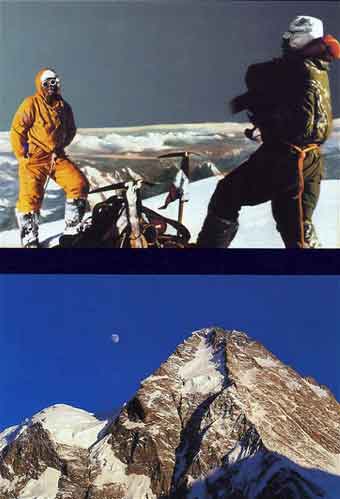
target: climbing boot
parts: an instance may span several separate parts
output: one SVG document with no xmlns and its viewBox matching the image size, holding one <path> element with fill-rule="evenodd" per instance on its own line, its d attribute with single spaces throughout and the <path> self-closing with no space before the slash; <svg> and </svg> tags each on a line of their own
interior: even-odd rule
<svg viewBox="0 0 340 499">
<path fill-rule="evenodd" d="M 317 249 L 322 247 L 317 235 L 316 232 L 315 228 L 312 222 L 308 220 L 305 220 L 303 225 L 304 233 L 304 247 L 306 248 L 313 249 Z"/>
<path fill-rule="evenodd" d="M 227 248 L 234 238 L 237 232 L 239 225 L 237 221 L 223 219 L 219 217 L 212 212 L 209 211 L 198 237 L 197 242 L 197 247 L 206 248 Z"/>
<path fill-rule="evenodd" d="M 64 235 L 75 235 L 81 231 L 81 222 L 83 218 L 86 211 L 87 205 L 87 200 L 82 198 L 76 199 L 67 199 L 65 205 L 65 224 Z"/>
</svg>

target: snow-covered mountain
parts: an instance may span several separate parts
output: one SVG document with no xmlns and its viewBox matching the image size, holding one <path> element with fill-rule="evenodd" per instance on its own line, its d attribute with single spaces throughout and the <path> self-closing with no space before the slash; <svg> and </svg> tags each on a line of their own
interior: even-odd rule
<svg viewBox="0 0 340 499">
<path fill-rule="evenodd" d="M 196 124 L 161 125 L 140 127 L 93 129 L 79 129 L 71 145 L 67 148 L 67 152 L 89 179 L 92 188 L 105 184 L 129 179 L 136 176 L 141 176 L 157 184 L 143 189 L 143 197 L 149 197 L 167 191 L 178 170 L 179 160 L 169 159 L 158 159 L 159 154 L 186 149 L 195 151 L 202 156 L 192 156 L 191 165 L 192 182 L 225 171 L 235 166 L 255 147 L 243 134 L 245 124 L 229 123 L 219 123 L 205 124 Z M 18 190 L 17 162 L 12 152 L 8 132 L 0 132 L 0 230 L 7 230 L 16 226 L 14 209 Z M 48 184 L 41 214 L 42 220 L 48 222 L 62 218 L 64 211 L 64 192 L 51 180 Z"/>
<path fill-rule="evenodd" d="M 0 434 L 0 495 L 1 499 L 14 498 L 27 499 L 84 498 L 89 485 L 88 473 L 89 463 L 89 448 L 97 439 L 106 422 L 100 421 L 85 411 L 64 405 L 56 405 L 43 410 L 19 426 L 11 427 Z"/>
<path fill-rule="evenodd" d="M 136 394 L 121 410 L 115 419 L 106 424 L 85 411 L 62 405 L 50 407 L 19 426 L 9 428 L 0 434 L 0 499 L 194 499 L 314 499 L 319 498 L 338 499 L 340 495 L 340 406 L 328 389 L 311 378 L 303 378 L 295 371 L 281 362 L 262 345 L 241 332 L 209 328 L 192 333 L 153 374 L 144 380 Z"/>
<path fill-rule="evenodd" d="M 258 144 L 248 140 L 244 135 L 244 130 L 248 125 L 244 123 L 203 123 L 199 124 L 187 124 L 165 125 L 126 128 L 80 129 L 71 145 L 67 148 L 67 152 L 89 179 L 91 188 L 140 176 L 155 183 L 153 186 L 144 186 L 143 195 L 145 199 L 166 192 L 178 171 L 179 161 L 172 158 L 159 159 L 158 156 L 171 151 L 190 150 L 200 154 L 191 156 L 191 182 L 231 171 L 245 159 L 257 148 Z M 0 232 L 9 230 L 16 227 L 15 214 L 15 206 L 18 188 L 17 162 L 12 152 L 9 140 L 9 132 L 0 132 Z M 340 118 L 334 121 L 333 134 L 323 147 L 325 158 L 325 179 L 330 180 L 340 179 Z M 64 214 L 64 192 L 51 180 L 48 184 L 41 212 L 42 222 L 52 222 L 62 219 Z M 94 203 L 103 198 L 99 195 L 92 197 Z M 206 207 L 202 203 L 201 210 Z M 0 246 L 4 245 L 0 238 Z"/>
</svg>

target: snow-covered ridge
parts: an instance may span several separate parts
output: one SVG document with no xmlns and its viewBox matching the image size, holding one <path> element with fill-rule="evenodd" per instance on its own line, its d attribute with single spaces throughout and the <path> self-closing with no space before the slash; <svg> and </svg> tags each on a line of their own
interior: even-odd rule
<svg viewBox="0 0 340 499">
<path fill-rule="evenodd" d="M 247 123 L 201 123 L 203 124 L 167 125 L 128 128 L 80 129 L 67 151 L 88 177 L 92 188 L 123 180 L 142 176 L 155 183 L 152 187 L 144 186 L 143 197 L 148 198 L 167 191 L 177 172 L 179 163 L 173 160 L 161 160 L 156 157 L 166 151 L 189 149 L 201 154 L 191 158 L 192 171 L 191 176 L 192 186 L 202 179 L 228 172 L 242 162 L 258 146 L 246 138 L 243 132 Z M 331 192 L 321 191 L 319 225 L 327 236 L 322 235 L 325 247 L 337 247 L 338 242 L 333 240 L 340 237 L 339 220 L 340 190 L 334 185 L 340 177 L 340 119 L 336 119 L 330 138 L 323 147 L 325 154 L 326 178 Z M 7 231 L 16 227 L 15 210 L 18 188 L 17 162 L 11 150 L 8 132 L 0 132 L 0 247 L 17 245 L 7 240 Z M 242 242 L 237 235 L 234 247 L 283 247 L 276 234 L 268 202 L 265 207 L 244 208 L 241 213 L 247 223 L 252 229 Z M 48 184 L 41 212 L 41 223 L 54 222 L 63 218 L 64 212 L 64 193 L 51 179 Z M 194 195 L 197 191 L 197 199 L 192 198 L 185 210 L 190 217 L 186 222 L 196 235 L 196 225 L 200 224 L 205 214 L 211 191 L 204 190 L 210 184 L 200 184 L 200 187 L 192 187 Z M 256 236 L 256 230 L 264 225 L 270 230 L 270 234 Z M 89 197 L 92 205 L 103 199 L 103 195 L 94 195 Z M 175 211 L 177 216 L 177 207 L 172 210 L 171 204 L 165 214 Z M 253 237 L 253 228 L 255 231 L 256 243 Z M 217 179 L 212 178 L 212 185 Z"/>
<path fill-rule="evenodd" d="M 93 415 L 84 410 L 75 408 L 64 404 L 57 404 L 41 411 L 32 418 L 31 423 L 41 423 L 44 428 L 50 433 L 55 442 L 62 444 L 80 447 L 86 449 L 96 441 L 99 433 L 106 426 L 106 421 L 100 421 Z"/>
<path fill-rule="evenodd" d="M 165 150 L 176 147 L 181 143 L 190 144 L 197 144 L 232 138 L 237 134 L 243 135 L 243 131 L 247 124 L 243 123 L 229 123 L 209 123 L 189 124 L 167 125 L 151 125 L 143 127 L 107 128 L 79 128 L 75 137 L 71 145 L 67 149 L 69 153 L 91 152 L 94 153 L 121 153 L 149 151 L 158 151 Z M 12 150 L 9 139 L 9 132 L 0 132 L 0 154 L 12 154 Z M 249 142 L 244 136 L 244 143 Z"/>
<path fill-rule="evenodd" d="M 196 180 L 220 173 L 214 162 L 216 154 L 225 163 L 236 161 L 244 151 L 252 148 L 242 133 L 242 125 L 230 123 L 139 127 L 129 128 L 79 129 L 71 145 L 67 148 L 67 152 L 89 178 L 92 188 L 104 184 L 121 181 L 138 174 L 160 184 L 145 190 L 147 197 L 167 190 L 177 170 L 174 161 L 158 160 L 158 155 L 169 150 L 193 149 L 204 154 L 198 162 L 197 158 L 192 173 L 192 180 Z M 13 155 L 9 139 L 9 132 L 0 132 L 0 230 L 5 230 L 16 226 L 14 211 L 18 189 L 18 181 L 17 162 Z M 41 212 L 44 221 L 53 221 L 63 216 L 64 204 L 64 192 L 50 179 Z"/>
<path fill-rule="evenodd" d="M 176 147 L 179 143 L 192 144 L 208 143 L 220 140 L 231 139 L 238 135 L 248 144 L 249 140 L 242 136 L 244 130 L 250 123 L 244 123 L 227 122 L 223 123 L 202 123 L 167 125 L 150 125 L 137 127 L 111 128 L 79 128 L 75 138 L 68 148 L 68 152 L 101 153 L 121 153 L 165 150 Z M 340 118 L 333 120 L 333 128 L 331 136 L 323 147 L 325 152 L 334 151 L 340 151 Z M 0 151 L 2 161 L 16 162 L 13 157 L 9 139 L 9 132 L 0 132 Z M 2 156 L 6 153 L 10 156 Z"/>
<path fill-rule="evenodd" d="M 56 443 L 80 447 L 86 449 L 96 441 L 99 433 L 106 425 L 107 421 L 100 421 L 93 415 L 84 410 L 75 408 L 71 406 L 63 404 L 57 404 L 42 410 L 30 419 L 26 419 L 21 425 L 11 427 L 0 433 L 0 451 L 10 442 L 27 430 L 36 423 L 40 423 L 44 429 L 48 431 L 52 438 Z"/>
<path fill-rule="evenodd" d="M 62 486 L 66 498 L 69 492 L 70 479 L 64 480 L 69 474 L 71 478 L 71 487 L 86 488 L 87 484 L 82 477 L 87 470 L 89 449 L 98 439 L 107 422 L 98 420 L 94 415 L 86 411 L 64 404 L 55 404 L 39 412 L 19 425 L 10 428 L 0 433 L 0 499 L 14 498 L 21 499 L 54 499 Z M 63 463 L 67 463 L 66 469 Z"/>
<path fill-rule="evenodd" d="M 9 443 L 10 445 L 11 441 L 18 436 L 21 429 L 24 425 L 16 425 L 8 428 L 1 432 L 0 433 L 0 453 Z"/>
</svg>

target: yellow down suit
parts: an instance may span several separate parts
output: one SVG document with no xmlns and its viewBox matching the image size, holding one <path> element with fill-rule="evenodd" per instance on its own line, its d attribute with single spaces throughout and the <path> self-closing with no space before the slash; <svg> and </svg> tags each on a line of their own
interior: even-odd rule
<svg viewBox="0 0 340 499">
<path fill-rule="evenodd" d="M 10 134 L 10 140 L 15 155 L 19 163 L 19 194 L 16 207 L 18 212 L 25 213 L 31 212 L 38 213 L 42 203 L 45 183 L 48 175 L 64 189 L 67 199 L 87 198 L 89 188 L 87 179 L 76 166 L 65 155 L 64 148 L 71 143 L 76 133 L 76 129 L 71 106 L 58 94 L 55 98 L 52 105 L 48 103 L 42 91 L 40 77 L 45 69 L 41 69 L 35 77 L 36 93 L 26 98 L 19 107 L 13 119 Z M 52 157 L 56 158 L 52 163 Z"/>
</svg>

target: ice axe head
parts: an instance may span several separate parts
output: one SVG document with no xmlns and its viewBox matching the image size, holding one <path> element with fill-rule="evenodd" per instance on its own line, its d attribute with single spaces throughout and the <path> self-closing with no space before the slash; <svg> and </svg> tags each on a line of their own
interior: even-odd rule
<svg viewBox="0 0 340 499">
<path fill-rule="evenodd" d="M 193 155 L 202 156 L 202 154 L 192 151 L 180 151 L 176 152 L 172 152 L 163 154 L 157 157 L 160 159 L 165 158 L 182 158 L 181 165 L 180 167 L 188 177 L 190 176 L 189 163 L 189 159 L 190 155 Z"/>
</svg>

